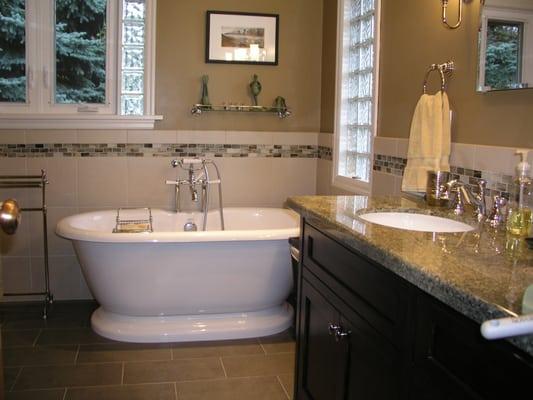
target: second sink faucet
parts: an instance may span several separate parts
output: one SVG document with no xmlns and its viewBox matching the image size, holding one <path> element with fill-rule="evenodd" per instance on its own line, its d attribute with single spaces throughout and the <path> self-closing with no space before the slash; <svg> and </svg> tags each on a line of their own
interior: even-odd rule
<svg viewBox="0 0 533 400">
<path fill-rule="evenodd" d="M 447 183 L 448 189 L 452 196 L 449 195 L 450 199 L 450 205 L 456 215 L 460 215 L 464 214 L 466 205 L 470 205 L 476 207 L 474 216 L 480 221 L 487 217 L 486 190 L 486 180 L 481 179 L 477 182 L 478 192 L 475 193 L 463 183 L 455 179 Z"/>
</svg>

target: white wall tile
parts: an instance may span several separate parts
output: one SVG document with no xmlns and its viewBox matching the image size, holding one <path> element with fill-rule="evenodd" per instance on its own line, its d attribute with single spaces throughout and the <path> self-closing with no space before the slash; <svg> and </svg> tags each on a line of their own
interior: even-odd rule
<svg viewBox="0 0 533 400">
<path fill-rule="evenodd" d="M 270 206 L 279 205 L 276 202 L 277 197 L 274 191 L 275 180 L 272 171 L 272 158 L 222 158 L 216 160 L 221 172 L 223 192 L 224 206 Z"/>
<path fill-rule="evenodd" d="M 323 133 L 323 132 L 318 134 L 318 145 L 321 146 L 333 148 L 334 134 L 332 133 Z"/>
<path fill-rule="evenodd" d="M 48 144 L 53 143 L 77 143 L 77 130 L 32 130 L 26 132 L 26 143 L 31 144 L 40 143 L 44 143 Z"/>
<path fill-rule="evenodd" d="M 177 130 L 177 142 L 180 143 L 203 144 L 226 144 L 226 131 L 193 131 Z"/>
<path fill-rule="evenodd" d="M 231 131 L 227 131 L 226 134 L 226 144 L 260 144 L 271 145 L 273 142 L 273 132 L 263 132 Z"/>
<path fill-rule="evenodd" d="M 397 146 L 396 157 L 407 158 L 409 141 L 406 139 L 402 138 L 398 138 L 397 141 Z"/>
<path fill-rule="evenodd" d="M 50 282 L 51 290 L 56 300 L 78 299 L 81 298 L 81 288 L 80 284 L 81 274 L 81 270 L 78 262 L 76 256 L 67 256 L 63 257 L 55 256 L 50 258 Z"/>
<path fill-rule="evenodd" d="M 79 143 L 85 143 L 89 144 L 100 143 L 105 143 L 109 144 L 116 143 L 127 143 L 127 130 L 107 130 L 109 131 L 101 130 L 78 130 L 77 139 Z"/>
<path fill-rule="evenodd" d="M 75 255 L 71 241 L 62 238 L 55 234 L 55 230 L 57 223 L 63 218 L 80 213 L 77 207 L 49 207 L 47 215 L 48 248 L 50 256 L 71 256 Z M 44 252 L 43 247 L 43 232 L 42 217 L 41 213 L 33 213 L 25 222 L 29 225 L 31 230 L 30 235 L 30 253 L 32 257 L 43 256 Z"/>
<path fill-rule="evenodd" d="M 78 198 L 80 207 L 119 207 L 127 204 L 128 183 L 127 162 L 126 157 L 114 157 L 110 158 L 90 157 L 78 159 Z"/>
<path fill-rule="evenodd" d="M 47 205 L 53 207 L 75 207 L 78 203 L 78 162 L 77 158 L 71 157 L 48 157 L 44 158 L 27 158 L 27 170 L 28 174 L 40 175 L 41 169 L 45 169 L 49 183 L 46 188 Z M 40 206 L 40 200 L 38 197 L 35 206 Z"/>
<path fill-rule="evenodd" d="M 272 173 L 274 181 L 274 185 L 271 189 L 274 194 L 274 202 L 280 206 L 285 203 L 286 199 L 291 196 L 310 195 L 316 194 L 316 178 L 317 164 L 316 159 L 294 158 L 274 158 L 272 165 Z"/>
<path fill-rule="evenodd" d="M 374 171 L 372 179 L 372 196 L 380 196 L 393 195 L 395 188 L 395 178 L 393 175 L 384 173 L 378 171 Z"/>
<path fill-rule="evenodd" d="M 26 142 L 25 131 L 23 130 L 0 130 L 0 144 L 25 144 Z"/>
<path fill-rule="evenodd" d="M 471 169 L 474 169 L 475 145 L 457 143 L 452 143 L 451 148 L 450 165 Z"/>
<path fill-rule="evenodd" d="M 474 168 L 476 170 L 498 172 L 509 175 L 514 175 L 515 167 L 519 159 L 519 157 L 515 155 L 515 149 L 513 148 L 489 146 L 483 146 L 475 145 Z"/>
<path fill-rule="evenodd" d="M 273 132 L 273 144 L 284 145 L 318 145 L 318 132 Z"/>
<path fill-rule="evenodd" d="M 127 198 L 129 207 L 144 207 L 163 208 L 167 209 L 171 207 L 174 198 L 173 193 L 173 186 L 166 185 L 165 180 L 175 180 L 178 170 L 170 166 L 170 158 L 164 157 L 152 157 L 146 158 L 128 158 L 128 167 L 127 171 L 128 177 L 128 194 Z"/>
<path fill-rule="evenodd" d="M 173 130 L 129 130 L 127 133 L 127 143 L 177 143 L 177 131 Z"/>
<path fill-rule="evenodd" d="M 387 155 L 392 156 L 396 156 L 397 152 L 397 139 L 393 138 L 381 137 L 378 136 L 374 138 L 373 150 L 375 154 Z"/>
</svg>

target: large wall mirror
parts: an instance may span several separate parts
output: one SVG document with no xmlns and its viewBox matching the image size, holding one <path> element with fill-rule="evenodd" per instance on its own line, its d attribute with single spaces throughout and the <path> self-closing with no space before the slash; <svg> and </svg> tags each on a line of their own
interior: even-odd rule
<svg viewBox="0 0 533 400">
<path fill-rule="evenodd" d="M 479 64 L 477 88 L 479 92 L 533 88 L 533 0 L 485 0 L 481 8 L 479 43 Z"/>
</svg>

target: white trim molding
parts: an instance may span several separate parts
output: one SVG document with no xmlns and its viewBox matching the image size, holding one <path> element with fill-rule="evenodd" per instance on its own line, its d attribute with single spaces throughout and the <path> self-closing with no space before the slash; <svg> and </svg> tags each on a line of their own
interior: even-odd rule
<svg viewBox="0 0 533 400">
<path fill-rule="evenodd" d="M 106 115 L 81 115 L 73 114 L 63 115 L 41 114 L 28 114 L 24 115 L 18 114 L 0 114 L 0 129 L 32 129 L 36 130 L 45 129 L 153 129 L 156 121 L 164 119 L 162 115 L 138 116 Z"/>
</svg>

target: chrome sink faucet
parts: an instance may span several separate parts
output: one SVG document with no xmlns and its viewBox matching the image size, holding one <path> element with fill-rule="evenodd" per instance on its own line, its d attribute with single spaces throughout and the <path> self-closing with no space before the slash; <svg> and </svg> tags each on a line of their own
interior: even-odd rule
<svg viewBox="0 0 533 400">
<path fill-rule="evenodd" d="M 487 217 L 486 190 L 486 181 L 481 178 L 478 182 L 478 191 L 476 194 L 461 182 L 455 179 L 447 182 L 448 192 L 452 194 L 450 197 L 450 206 L 456 215 L 463 215 L 466 207 L 468 205 L 476 207 L 475 210 L 474 216 L 480 221 Z"/>
</svg>

